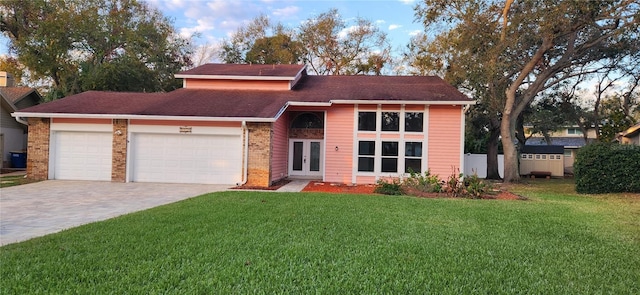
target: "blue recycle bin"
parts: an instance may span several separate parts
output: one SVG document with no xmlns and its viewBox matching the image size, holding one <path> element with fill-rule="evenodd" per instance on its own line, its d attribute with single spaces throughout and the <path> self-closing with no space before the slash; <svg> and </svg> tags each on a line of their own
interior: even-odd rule
<svg viewBox="0 0 640 295">
<path fill-rule="evenodd" d="M 26 151 L 12 151 L 11 153 L 10 151 L 11 158 L 11 162 L 12 168 L 26 168 L 27 156 L 27 155 Z"/>
</svg>

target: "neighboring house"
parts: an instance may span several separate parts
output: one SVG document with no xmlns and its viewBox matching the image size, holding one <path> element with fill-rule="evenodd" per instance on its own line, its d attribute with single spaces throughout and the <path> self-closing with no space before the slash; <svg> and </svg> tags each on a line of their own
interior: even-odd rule
<svg viewBox="0 0 640 295">
<path fill-rule="evenodd" d="M 550 143 L 548 143 L 542 135 L 538 133 L 532 135 L 530 131 L 532 126 L 525 126 L 525 134 L 527 137 L 531 136 L 526 142 L 526 146 L 546 146 L 544 145 L 560 146 L 564 146 L 564 169 L 566 173 L 573 174 L 573 165 L 578 149 L 586 145 L 588 140 L 590 142 L 596 139 L 595 129 L 589 129 L 587 136 L 587 141 L 585 141 L 584 135 L 581 129 L 577 126 L 572 126 L 564 127 L 557 131 L 550 133 Z"/>
<path fill-rule="evenodd" d="M 266 187 L 284 178 L 309 178 L 341 183 L 375 183 L 379 178 L 399 176 L 409 170 L 422 171 L 430 170 L 444 179 L 456 168 L 463 172 L 464 108 L 474 102 L 438 77 L 398 76 L 308 76 L 304 65 L 261 65 L 207 64 L 178 74 L 175 78 L 182 78 L 184 88 L 167 93 L 123 93 L 90 91 L 16 112 L 14 116 L 28 118 L 29 126 L 28 177 L 38 179 L 76 179 L 124 182 L 163 182 L 241 184 Z"/>
<path fill-rule="evenodd" d="M 0 72 L 0 91 L 1 103 L 0 132 L 0 155 L 2 155 L 2 160 L 0 164 L 2 168 L 9 168 L 11 163 L 10 153 L 14 151 L 22 151 L 26 150 L 27 144 L 27 125 L 23 124 L 12 118 L 11 113 L 40 103 L 41 98 L 36 89 L 28 87 L 13 87 L 13 79 L 11 75 L 5 72 Z"/>
<path fill-rule="evenodd" d="M 640 123 L 638 123 L 621 133 L 618 139 L 619 142 L 625 144 L 629 144 L 640 145 Z"/>
</svg>

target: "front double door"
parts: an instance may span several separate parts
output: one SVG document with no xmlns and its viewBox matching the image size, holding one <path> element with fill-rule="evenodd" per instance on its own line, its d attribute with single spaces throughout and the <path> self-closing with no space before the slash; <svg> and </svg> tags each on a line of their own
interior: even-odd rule
<svg viewBox="0 0 640 295">
<path fill-rule="evenodd" d="M 311 139 L 290 139 L 289 146 L 289 176 L 307 177 L 311 178 L 316 177 L 322 177 L 323 144 L 323 140 Z"/>
</svg>

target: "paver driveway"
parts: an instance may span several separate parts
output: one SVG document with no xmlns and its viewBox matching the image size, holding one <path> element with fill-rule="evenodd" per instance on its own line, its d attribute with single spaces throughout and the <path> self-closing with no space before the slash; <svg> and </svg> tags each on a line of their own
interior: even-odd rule
<svg viewBox="0 0 640 295">
<path fill-rule="evenodd" d="M 229 186 L 223 185 L 179 184 L 137 183 L 121 183 L 82 181 L 69 181 L 50 180 L 41 182 L 5 188 L 0 189 L 0 245 L 5 245 L 60 231 L 69 228 L 126 214 L 193 197 L 210 192 L 226 190 Z"/>
</svg>

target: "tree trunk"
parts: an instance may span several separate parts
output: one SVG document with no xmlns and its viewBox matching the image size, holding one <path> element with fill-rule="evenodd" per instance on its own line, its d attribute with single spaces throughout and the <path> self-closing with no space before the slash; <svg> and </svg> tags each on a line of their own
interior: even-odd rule
<svg viewBox="0 0 640 295">
<path fill-rule="evenodd" d="M 501 133 L 504 156 L 504 182 L 516 182 L 520 180 L 519 169 L 519 161 L 518 154 L 514 140 L 515 138 L 515 130 L 513 127 L 515 124 L 515 120 L 512 121 L 511 114 L 503 114 L 501 125 Z"/>
<path fill-rule="evenodd" d="M 490 129 L 489 138 L 487 144 L 487 164 L 486 179 L 502 180 L 502 179 L 499 173 L 498 156 L 498 148 L 500 133 L 500 122 L 497 117 L 490 120 Z"/>
<path fill-rule="evenodd" d="M 503 182 L 517 182 L 520 180 L 519 167 L 519 162 L 518 153 L 516 147 L 515 127 L 517 122 L 518 114 L 514 110 L 516 103 L 516 92 L 517 88 L 514 86 L 506 90 L 506 99 L 505 108 L 503 112 L 500 127 L 500 132 L 502 139 L 504 158 L 504 175 Z"/>
</svg>

